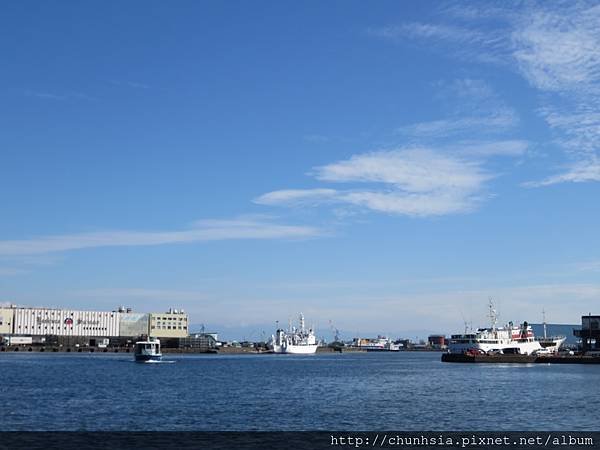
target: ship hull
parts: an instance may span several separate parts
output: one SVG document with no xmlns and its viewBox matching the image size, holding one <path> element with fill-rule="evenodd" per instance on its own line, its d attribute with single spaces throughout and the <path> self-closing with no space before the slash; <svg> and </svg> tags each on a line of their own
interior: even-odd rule
<svg viewBox="0 0 600 450">
<path fill-rule="evenodd" d="M 308 344 L 310 345 L 289 345 L 285 346 L 279 345 L 273 345 L 273 353 L 284 354 L 313 354 L 317 352 L 318 345 L 314 344 L 314 345 Z"/>
<path fill-rule="evenodd" d="M 465 344 L 450 344 L 449 349 L 451 353 L 464 353 L 473 349 L 479 350 L 485 353 L 496 351 L 501 351 L 505 353 L 511 351 L 515 353 L 529 355 L 536 351 L 541 350 L 542 346 L 536 341 L 524 342 L 506 341 L 508 342 L 490 344 L 477 342 Z"/>
<path fill-rule="evenodd" d="M 559 350 L 566 340 L 566 337 L 562 337 L 552 338 L 542 338 L 538 339 L 538 341 L 543 348 L 547 349 L 552 352 L 556 352 Z"/>
<path fill-rule="evenodd" d="M 162 360 L 162 354 L 146 355 L 148 354 L 135 354 L 134 359 L 135 357 L 135 362 L 145 363 L 146 362 L 158 362 Z"/>
</svg>

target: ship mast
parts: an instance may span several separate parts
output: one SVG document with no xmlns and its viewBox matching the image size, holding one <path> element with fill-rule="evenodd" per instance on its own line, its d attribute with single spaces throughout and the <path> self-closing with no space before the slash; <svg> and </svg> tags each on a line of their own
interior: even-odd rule
<svg viewBox="0 0 600 450">
<path fill-rule="evenodd" d="M 543 327 L 544 339 L 547 339 L 547 327 L 545 315 L 545 310 L 542 311 L 543 317 Z"/>
<path fill-rule="evenodd" d="M 497 319 L 497 312 L 494 308 L 494 306 L 491 296 L 489 299 L 489 316 L 490 318 L 492 331 L 494 332 L 496 331 Z"/>
</svg>

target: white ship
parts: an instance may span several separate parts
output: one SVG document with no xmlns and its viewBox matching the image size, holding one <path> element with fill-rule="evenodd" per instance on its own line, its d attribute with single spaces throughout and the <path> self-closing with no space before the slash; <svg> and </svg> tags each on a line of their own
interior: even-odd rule
<svg viewBox="0 0 600 450">
<path fill-rule="evenodd" d="M 489 354 L 493 353 L 514 354 L 523 354 L 530 355 L 536 353 L 544 353 L 544 348 L 539 341 L 535 339 L 531 326 L 526 322 L 517 327 L 511 322 L 503 327 L 497 327 L 497 313 L 490 299 L 489 308 L 489 314 L 491 321 L 491 328 L 480 328 L 473 332 L 466 332 L 463 334 L 452 335 L 448 347 L 449 353 L 470 353 Z"/>
<path fill-rule="evenodd" d="M 363 349 L 367 351 L 400 351 L 400 345 L 395 343 L 390 339 L 381 335 L 376 338 L 355 338 L 351 346 Z"/>
<path fill-rule="evenodd" d="M 540 344 L 545 351 L 545 353 L 554 353 L 558 352 L 560 348 L 566 340 L 566 336 L 547 336 L 547 326 L 545 316 L 545 311 L 543 311 L 543 338 L 535 338 Z"/>
<path fill-rule="evenodd" d="M 305 328 L 304 315 L 300 312 L 299 319 L 299 328 L 294 327 L 290 324 L 287 330 L 278 328 L 275 335 L 271 337 L 270 346 L 274 353 L 299 354 L 313 354 L 317 351 L 318 343 L 312 328 Z"/>
</svg>

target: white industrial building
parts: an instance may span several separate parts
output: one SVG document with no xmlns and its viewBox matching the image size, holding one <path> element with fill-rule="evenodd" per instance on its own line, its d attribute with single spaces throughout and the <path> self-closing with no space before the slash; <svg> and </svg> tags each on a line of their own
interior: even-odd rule
<svg viewBox="0 0 600 450">
<path fill-rule="evenodd" d="M 130 309 L 120 308 L 115 311 L 86 311 L 67 309 L 33 308 L 12 306 L 0 308 L 0 335 L 33 336 L 47 336 L 116 337 L 135 337 L 143 335 L 149 335 L 155 337 L 188 337 L 188 316 L 184 311 L 171 309 L 163 313 L 134 313 Z"/>
<path fill-rule="evenodd" d="M 63 309 L 23 308 L 16 308 L 14 312 L 13 333 L 20 335 L 45 335 L 68 336 L 88 336 L 101 337 L 120 336 L 119 324 L 120 320 L 120 313 L 116 312 L 86 311 Z"/>
</svg>

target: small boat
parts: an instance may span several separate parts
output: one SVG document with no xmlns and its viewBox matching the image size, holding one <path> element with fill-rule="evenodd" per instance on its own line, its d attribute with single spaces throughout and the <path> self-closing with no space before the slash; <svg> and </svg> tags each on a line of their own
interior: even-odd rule
<svg viewBox="0 0 600 450">
<path fill-rule="evenodd" d="M 140 341 L 135 342 L 134 356 L 135 362 L 158 362 L 162 360 L 162 355 L 160 345 L 160 340 L 153 338 L 148 338 L 148 340 Z"/>
</svg>

